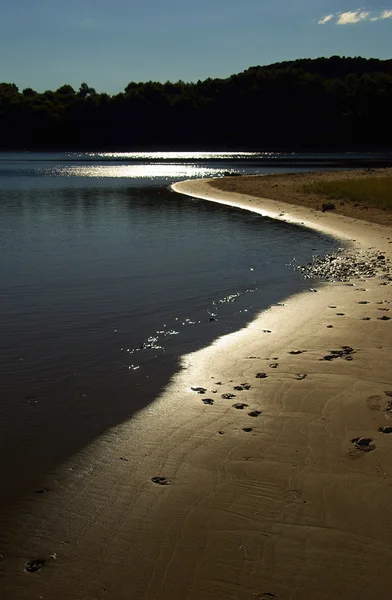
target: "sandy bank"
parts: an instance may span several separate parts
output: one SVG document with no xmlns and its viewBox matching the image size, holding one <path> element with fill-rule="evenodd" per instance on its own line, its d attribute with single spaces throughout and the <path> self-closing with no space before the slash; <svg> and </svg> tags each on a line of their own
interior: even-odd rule
<svg viewBox="0 0 392 600">
<path fill-rule="evenodd" d="M 184 367 L 158 400 L 125 425 L 114 429 L 41 483 L 50 492 L 25 500 L 17 518 L 0 536 L 1 571 L 0 583 L 8 600 L 30 598 L 144 600 L 348 600 L 355 598 L 389 600 L 392 522 L 389 515 L 392 498 L 392 436 L 378 430 L 390 424 L 392 320 L 383 319 L 392 315 L 391 281 L 385 277 L 391 257 L 392 228 L 287 204 L 279 200 L 261 200 L 239 192 L 218 191 L 208 180 L 177 183 L 175 191 L 241 207 L 322 230 L 348 241 L 362 257 L 380 255 L 380 273 L 370 278 L 317 286 L 318 293 L 305 292 L 261 313 L 247 328 L 219 339 L 211 346 L 184 358 Z M 26 560 L 45 559 L 44 567 L 34 575 L 23 572 Z M 167 486 L 151 482 L 151 477 L 167 477 Z M 371 438 L 369 445 L 354 444 L 352 439 Z M 205 388 L 204 394 L 191 390 L 191 386 Z"/>
<path fill-rule="evenodd" d="M 291 204 L 298 205 L 319 211 L 325 199 L 314 193 L 305 192 L 304 188 L 305 184 L 311 184 L 321 182 L 331 182 L 342 179 L 349 180 L 386 178 L 390 179 L 392 189 L 392 167 L 382 169 L 369 169 L 342 171 L 299 173 L 258 176 L 232 177 L 210 180 L 209 185 L 214 189 L 242 194 L 260 198 L 266 198 Z M 335 201 L 335 213 L 357 219 L 364 220 L 384 225 L 392 223 L 392 215 L 370 205 L 363 201 L 356 202 L 352 201 Z"/>
</svg>

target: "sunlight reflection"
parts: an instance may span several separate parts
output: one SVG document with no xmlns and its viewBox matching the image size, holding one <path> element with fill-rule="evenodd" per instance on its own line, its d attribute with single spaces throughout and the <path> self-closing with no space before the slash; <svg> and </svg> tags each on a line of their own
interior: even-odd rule
<svg viewBox="0 0 392 600">
<path fill-rule="evenodd" d="M 93 158 L 103 158 L 108 160 L 112 159 L 147 160 L 177 160 L 230 159 L 258 157 L 278 157 L 281 153 L 271 152 L 206 152 L 200 151 L 194 152 L 181 152 L 175 151 L 155 152 L 104 152 L 74 153 L 69 153 L 69 156 L 79 156 Z"/>
<path fill-rule="evenodd" d="M 82 166 L 76 166 L 53 169 L 52 174 L 64 177 L 83 177 L 106 178 L 184 178 L 215 176 L 220 175 L 223 171 L 219 169 L 205 168 L 191 164 L 187 165 L 177 164 L 172 165 L 168 164 L 142 164 L 138 165 L 104 165 Z"/>
</svg>

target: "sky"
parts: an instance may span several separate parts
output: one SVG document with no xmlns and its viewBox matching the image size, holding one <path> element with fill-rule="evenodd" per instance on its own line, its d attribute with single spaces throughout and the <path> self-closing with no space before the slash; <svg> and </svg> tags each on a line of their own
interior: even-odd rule
<svg viewBox="0 0 392 600">
<path fill-rule="evenodd" d="M 337 55 L 392 58 L 392 2 L 371 0 L 362 6 L 351 0 L 202 0 L 193 3 L 188 0 L 12 0 L 0 0 L 0 81 L 14 83 L 21 89 L 31 87 L 39 92 L 69 84 L 76 89 L 85 81 L 99 92 L 118 93 L 131 81 L 195 81 L 209 77 L 226 77 L 250 67 L 299 58 Z"/>
</svg>

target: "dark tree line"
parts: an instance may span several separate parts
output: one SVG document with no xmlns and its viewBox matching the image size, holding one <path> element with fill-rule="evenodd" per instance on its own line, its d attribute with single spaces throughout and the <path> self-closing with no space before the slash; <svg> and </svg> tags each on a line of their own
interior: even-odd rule
<svg viewBox="0 0 392 600">
<path fill-rule="evenodd" d="M 97 92 L 83 82 L 77 91 L 65 84 L 55 91 L 37 92 L 30 88 L 19 91 L 15 84 L 0 83 L 0 147 L 23 149 L 204 149 L 384 149 L 392 146 L 392 60 L 334 57 L 329 58 L 305 59 L 255 67 L 225 79 L 207 79 L 196 83 L 166 82 L 129 83 L 123 92 L 113 96 Z"/>
</svg>

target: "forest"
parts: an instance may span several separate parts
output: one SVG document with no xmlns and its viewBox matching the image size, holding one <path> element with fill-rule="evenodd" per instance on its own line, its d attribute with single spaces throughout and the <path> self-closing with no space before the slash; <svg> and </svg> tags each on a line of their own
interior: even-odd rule
<svg viewBox="0 0 392 600">
<path fill-rule="evenodd" d="M 0 83 L 0 149 L 72 150 L 115 149 L 140 150 L 353 150 L 385 150 L 392 146 L 392 60 L 353 58 L 333 56 L 329 58 L 303 59 L 253 67 L 224 79 L 208 79 L 191 83 L 181 81 L 161 83 L 152 81 L 128 83 L 123 92 L 113 95 L 98 93 L 85 82 L 76 90 L 66 83 L 55 91 L 37 92 L 30 88 L 19 90 L 14 83 Z"/>
</svg>

